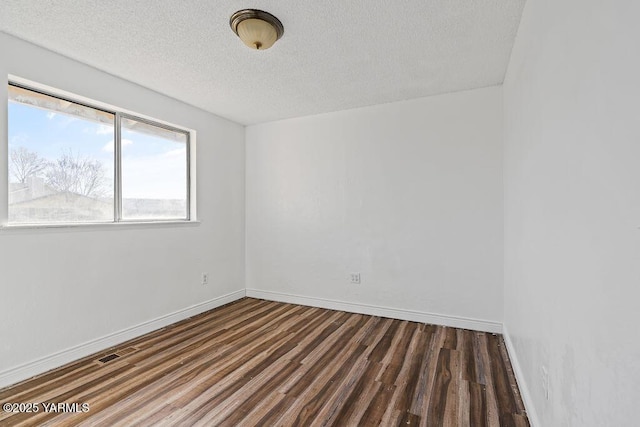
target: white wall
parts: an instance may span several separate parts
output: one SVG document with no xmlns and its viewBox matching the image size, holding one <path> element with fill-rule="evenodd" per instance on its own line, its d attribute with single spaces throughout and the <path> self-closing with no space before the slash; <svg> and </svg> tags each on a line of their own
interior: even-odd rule
<svg viewBox="0 0 640 427">
<path fill-rule="evenodd" d="M 505 324 L 513 344 L 523 388 L 529 396 L 531 414 L 544 426 L 626 426 L 638 424 L 637 408 L 640 397 L 639 287 L 640 283 L 640 39 L 640 3 L 636 1 L 528 0 L 504 86 L 505 138 Z M 546 400 L 540 373 L 544 365 L 550 376 L 550 399 Z"/>
<path fill-rule="evenodd" d="M 323 299 L 342 301 L 361 307 L 368 305 L 500 322 L 502 318 L 503 205 L 502 200 L 501 88 L 494 87 L 478 90 L 251 126 L 247 128 L 247 207 L 246 280 L 248 294 L 260 289 L 271 297 L 295 295 L 311 298 L 316 304 Z M 361 285 L 349 285 L 349 272 L 361 272 Z"/>
<path fill-rule="evenodd" d="M 235 291 L 244 292 L 244 128 L 200 110 L 4 34 L 0 32 L 0 99 L 6 99 L 6 75 L 11 74 L 193 129 L 197 130 L 197 197 L 199 225 L 116 228 L 112 227 L 50 230 L 0 231 L 0 374 L 17 366 Z M 7 112 L 6 102 L 0 104 L 0 196 L 6 201 Z M 200 273 L 210 272 L 210 285 L 200 286 Z"/>
</svg>

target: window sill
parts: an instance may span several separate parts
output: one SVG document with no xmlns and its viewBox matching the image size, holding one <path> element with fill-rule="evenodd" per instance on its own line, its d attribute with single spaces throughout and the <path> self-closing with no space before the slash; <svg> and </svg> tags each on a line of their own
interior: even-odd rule
<svg viewBox="0 0 640 427">
<path fill-rule="evenodd" d="M 49 224 L 26 224 L 4 225 L 0 226 L 0 233 L 26 231 L 88 231 L 103 230 L 126 229 L 172 228 L 179 227 L 184 227 L 199 226 L 202 222 L 195 220 L 185 221 L 177 220 L 175 221 L 162 221 L 120 222 L 96 223 L 87 223 L 75 224 L 71 223 Z"/>
</svg>

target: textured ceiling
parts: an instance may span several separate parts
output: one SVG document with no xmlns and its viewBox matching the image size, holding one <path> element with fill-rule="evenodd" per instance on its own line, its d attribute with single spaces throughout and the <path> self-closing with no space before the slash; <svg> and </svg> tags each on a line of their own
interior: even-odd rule
<svg viewBox="0 0 640 427">
<path fill-rule="evenodd" d="M 225 0 L 1 0 L 0 5 L 0 30 L 242 124 L 249 124 L 371 105 L 493 85 L 502 83 L 525 0 L 336 0 L 314 1 L 287 0 L 268 2 Z M 244 46 L 228 26 L 229 16 L 237 10 L 251 7 L 267 10 L 281 20 L 285 28 L 284 36 L 268 51 L 253 51 Z"/>
</svg>

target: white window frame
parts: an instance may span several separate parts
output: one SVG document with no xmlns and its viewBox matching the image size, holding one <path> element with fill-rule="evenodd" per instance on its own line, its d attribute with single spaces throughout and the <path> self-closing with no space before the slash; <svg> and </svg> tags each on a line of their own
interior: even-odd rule
<svg viewBox="0 0 640 427">
<path fill-rule="evenodd" d="M 195 130 L 180 126 L 81 96 L 24 79 L 9 75 L 5 87 L 13 86 L 109 113 L 114 115 L 114 213 L 112 221 L 96 222 L 87 222 L 15 223 L 9 223 L 8 214 L 8 180 L 0 180 L 5 183 L 3 206 L 0 210 L 0 228 L 4 230 L 10 229 L 39 228 L 56 228 L 133 225 L 162 225 L 199 224 L 196 216 L 195 191 Z M 159 219 L 122 219 L 122 177 L 121 163 L 122 159 L 121 128 L 121 118 L 129 119 L 161 128 L 170 131 L 184 134 L 186 138 L 186 218 Z M 8 171 L 8 132 L 5 132 L 3 149 L 6 155 L 5 164 L 0 170 Z M 8 116 L 3 120 L 8 126 Z M 4 102 L 7 106 L 7 95 Z"/>
</svg>

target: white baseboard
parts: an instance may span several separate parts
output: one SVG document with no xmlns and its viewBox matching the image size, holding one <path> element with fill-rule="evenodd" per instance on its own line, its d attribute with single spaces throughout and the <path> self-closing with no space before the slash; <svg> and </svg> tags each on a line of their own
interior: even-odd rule
<svg viewBox="0 0 640 427">
<path fill-rule="evenodd" d="M 350 312 L 391 318 L 467 329 L 495 333 L 502 333 L 502 324 L 498 322 L 423 312 L 411 310 L 392 308 L 313 297 L 307 297 L 298 295 L 247 288 L 245 296 L 281 302 L 303 305 Z"/>
<path fill-rule="evenodd" d="M 520 392 L 531 427 L 541 427 L 531 396 L 528 385 L 526 381 L 514 347 L 507 329 L 506 325 L 503 325 L 503 335 L 506 347 Z"/>
<path fill-rule="evenodd" d="M 177 311 L 137 325 L 73 347 L 5 371 L 0 372 L 0 389 L 66 364 L 117 345 L 124 342 L 177 322 L 236 300 L 245 297 L 245 290 L 239 290 Z"/>
</svg>

